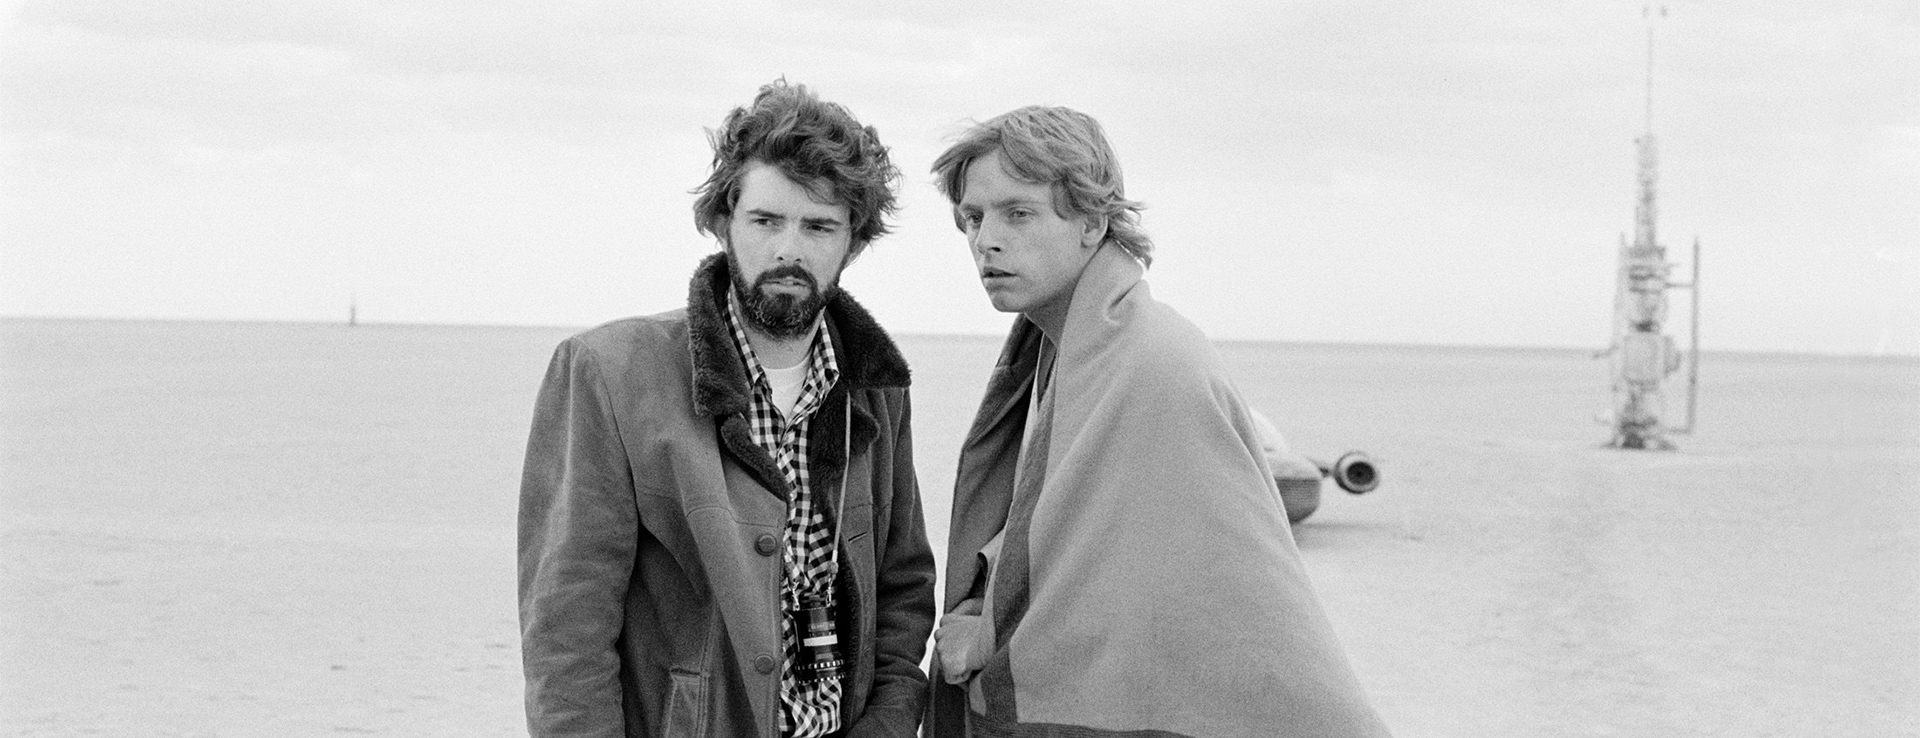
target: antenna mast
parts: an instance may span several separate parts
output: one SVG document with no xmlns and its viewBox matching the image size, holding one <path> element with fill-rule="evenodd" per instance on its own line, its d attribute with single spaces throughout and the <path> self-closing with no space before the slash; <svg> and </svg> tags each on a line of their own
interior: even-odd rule
<svg viewBox="0 0 1920 738">
<path fill-rule="evenodd" d="M 1631 244 L 1622 243 L 1615 299 L 1614 335 L 1611 348 L 1614 397 L 1612 446 L 1621 448 L 1672 449 L 1666 434 L 1691 432 L 1697 385 L 1698 338 L 1698 242 L 1696 238 L 1694 283 L 1676 283 L 1669 280 L 1674 264 L 1668 262 L 1657 233 L 1658 149 L 1653 129 L 1653 82 L 1655 5 L 1646 5 L 1641 12 L 1647 23 L 1644 130 L 1637 140 L 1638 185 L 1634 237 Z M 1669 429 L 1663 425 L 1664 404 L 1661 382 L 1679 368 L 1683 356 L 1672 339 L 1663 332 L 1668 310 L 1667 292 L 1671 289 L 1694 289 L 1693 346 L 1686 359 L 1691 363 L 1686 426 Z M 1658 17 L 1666 17 L 1665 5 L 1657 6 Z"/>
</svg>

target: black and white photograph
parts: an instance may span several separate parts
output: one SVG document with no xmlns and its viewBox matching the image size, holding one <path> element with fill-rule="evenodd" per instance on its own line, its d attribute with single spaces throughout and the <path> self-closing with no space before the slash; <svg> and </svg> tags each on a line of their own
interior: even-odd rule
<svg viewBox="0 0 1920 738">
<path fill-rule="evenodd" d="M 1920 8 L 1907 1 L 1007 2 L 475 0 L 0 0 L 0 736 L 833 737 L 1920 737 Z"/>
</svg>

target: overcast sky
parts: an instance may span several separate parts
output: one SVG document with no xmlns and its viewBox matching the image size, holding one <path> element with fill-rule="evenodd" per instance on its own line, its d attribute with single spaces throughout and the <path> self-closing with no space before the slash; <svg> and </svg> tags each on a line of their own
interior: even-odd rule
<svg viewBox="0 0 1920 738">
<path fill-rule="evenodd" d="M 725 3 L 424 0 L 60 0 L 6 4 L 0 55 L 0 315 L 337 321 L 355 296 L 366 321 L 582 326 L 683 305 L 691 266 L 717 246 L 694 231 L 689 205 L 711 157 L 703 131 L 777 75 L 806 84 L 878 128 L 905 175 L 898 227 L 849 270 L 845 284 L 898 333 L 1002 333 L 1009 319 L 991 310 L 926 168 L 960 126 L 1031 102 L 1077 107 L 1105 123 L 1158 247 L 1153 289 L 1218 339 L 1585 347 L 1606 345 L 1619 238 L 1633 227 L 1634 139 L 1645 126 L 1647 33 L 1641 2 L 905 2 Z M 1655 27 L 1652 124 L 1662 146 L 1660 234 L 1682 263 L 1696 234 L 1704 245 L 1704 342 L 1708 349 L 1920 354 L 1920 6 L 1909 0 L 1673 2 Z"/>
</svg>

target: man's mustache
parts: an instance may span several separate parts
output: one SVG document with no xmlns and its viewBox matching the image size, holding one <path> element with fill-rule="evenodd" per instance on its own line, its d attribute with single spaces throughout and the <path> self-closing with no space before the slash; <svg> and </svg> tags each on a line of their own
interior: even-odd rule
<svg viewBox="0 0 1920 738">
<path fill-rule="evenodd" d="M 819 287 L 813 275 L 797 265 L 789 264 L 768 269 L 756 277 L 754 287 L 757 289 L 772 281 L 786 279 L 792 279 L 804 282 L 813 291 L 818 292 Z"/>
</svg>

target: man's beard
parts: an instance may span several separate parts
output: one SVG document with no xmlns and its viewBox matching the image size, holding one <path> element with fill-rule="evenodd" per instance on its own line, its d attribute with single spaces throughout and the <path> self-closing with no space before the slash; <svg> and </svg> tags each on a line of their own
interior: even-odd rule
<svg viewBox="0 0 1920 738">
<path fill-rule="evenodd" d="M 838 288 L 831 283 L 823 293 L 813 275 L 796 265 L 790 264 L 771 268 L 757 276 L 753 284 L 748 285 L 737 260 L 729 249 L 727 256 L 733 287 L 743 309 L 743 317 L 749 325 L 770 336 L 782 339 L 798 338 L 807 334 L 824 305 Z M 798 296 L 782 292 L 770 293 L 762 289 L 765 284 L 782 279 L 793 279 L 806 283 L 808 291 Z"/>
</svg>

